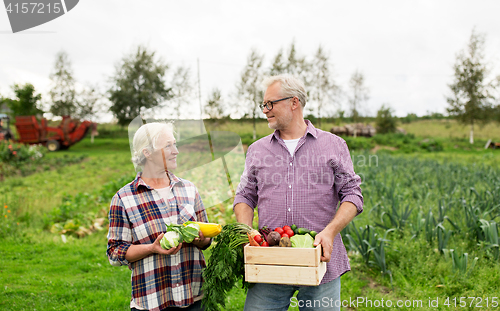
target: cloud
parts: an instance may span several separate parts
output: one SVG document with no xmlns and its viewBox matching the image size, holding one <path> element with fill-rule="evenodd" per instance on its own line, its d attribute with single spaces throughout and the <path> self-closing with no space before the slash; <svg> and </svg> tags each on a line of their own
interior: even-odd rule
<svg viewBox="0 0 500 311">
<path fill-rule="evenodd" d="M 174 67 L 180 64 L 189 65 L 196 73 L 196 60 L 200 59 L 200 73 L 203 103 L 214 86 L 220 88 L 226 97 L 235 90 L 235 85 L 252 47 L 265 54 L 267 65 L 279 49 L 288 47 L 293 39 L 302 54 L 311 56 L 321 43 L 330 54 L 338 82 L 345 88 L 351 74 L 358 68 L 365 74 L 371 97 L 367 104 L 374 114 L 384 101 L 391 105 L 399 116 L 412 111 L 420 115 L 430 111 L 444 112 L 447 105 L 444 96 L 450 82 L 455 54 L 466 45 L 473 27 L 487 34 L 487 55 L 495 62 L 494 52 L 500 48 L 500 27 L 496 12 L 500 11 L 500 1 L 473 1 L 355 1 L 343 2 L 321 1 L 310 2 L 298 1 L 254 1 L 250 2 L 214 1 L 167 2 L 158 0 L 145 2 L 127 0 L 105 1 L 87 0 L 80 3 L 68 14 L 36 28 L 40 31 L 55 31 L 55 33 L 11 34 L 1 33 L 0 66 L 9 72 L 0 76 L 0 92 L 17 79 L 33 83 L 42 94 L 47 92 L 48 78 L 58 51 L 64 49 L 71 58 L 76 78 L 80 81 L 105 84 L 114 71 L 114 65 L 137 44 L 145 44 L 156 51 Z M 6 14 L 0 12 L 0 30 L 7 30 L 9 26 Z M 34 77 L 46 77 L 45 81 L 28 81 Z M 193 111 L 199 111 L 198 103 L 193 103 Z"/>
</svg>

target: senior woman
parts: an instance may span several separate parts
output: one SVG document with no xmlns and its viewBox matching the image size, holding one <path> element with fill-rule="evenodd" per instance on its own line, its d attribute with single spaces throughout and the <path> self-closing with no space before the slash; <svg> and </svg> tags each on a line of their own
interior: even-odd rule
<svg viewBox="0 0 500 311">
<path fill-rule="evenodd" d="M 177 158 L 178 152 L 171 124 L 157 123 L 151 123 L 140 126 L 133 139 L 133 163 L 142 168 L 133 181 L 119 190 L 112 199 L 109 214 L 109 225 L 107 255 L 112 266 L 128 265 L 132 272 L 132 287 L 131 310 L 149 310 L 153 311 L 174 310 L 203 310 L 201 304 L 202 270 L 206 265 L 201 251 L 210 245 L 211 239 L 203 237 L 202 233 L 190 244 L 184 243 L 175 248 L 165 250 L 159 245 L 168 224 L 181 224 L 187 221 L 196 221 L 207 222 L 207 215 L 197 189 L 191 182 L 177 177 L 172 172 L 177 166 Z"/>
</svg>

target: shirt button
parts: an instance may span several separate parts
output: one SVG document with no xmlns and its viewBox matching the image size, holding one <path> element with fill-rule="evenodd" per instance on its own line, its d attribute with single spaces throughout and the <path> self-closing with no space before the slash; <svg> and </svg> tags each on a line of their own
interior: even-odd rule
<svg viewBox="0 0 500 311">
<path fill-rule="evenodd" d="M 289 207 L 288 211 L 290 212 L 291 210 Z"/>
<path fill-rule="evenodd" d="M 289 189 L 290 188 L 293 186 L 289 185 Z"/>
<path fill-rule="evenodd" d="M 290 163 L 290 166 L 292 166 L 292 163 Z"/>
</svg>

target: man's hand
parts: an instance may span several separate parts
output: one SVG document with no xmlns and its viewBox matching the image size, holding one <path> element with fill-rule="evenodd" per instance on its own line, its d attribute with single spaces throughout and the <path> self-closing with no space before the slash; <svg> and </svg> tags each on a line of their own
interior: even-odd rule
<svg viewBox="0 0 500 311">
<path fill-rule="evenodd" d="M 342 203 L 337 211 L 335 216 L 329 224 L 320 233 L 316 235 L 315 239 L 314 246 L 321 244 L 323 249 L 323 253 L 321 257 L 321 261 L 329 262 L 331 258 L 331 254 L 333 250 L 333 244 L 335 236 L 341 232 L 341 230 L 347 226 L 357 214 L 357 210 L 356 205 L 348 201 Z"/>
<path fill-rule="evenodd" d="M 179 245 L 177 247 L 166 250 L 161 247 L 160 242 L 164 235 L 164 233 L 161 233 L 158 237 L 152 245 L 151 243 L 151 252 L 154 253 L 166 255 L 172 255 L 177 253 L 182 247 L 182 243 L 179 243 Z"/>
<path fill-rule="evenodd" d="M 316 247 L 317 245 L 321 244 L 322 248 L 322 254 L 320 259 L 325 262 L 329 262 L 331 258 L 331 254 L 333 250 L 333 245 L 334 237 L 332 234 L 331 229 L 330 231 L 328 227 L 322 231 L 315 236 L 315 240 L 313 245 Z"/>
</svg>

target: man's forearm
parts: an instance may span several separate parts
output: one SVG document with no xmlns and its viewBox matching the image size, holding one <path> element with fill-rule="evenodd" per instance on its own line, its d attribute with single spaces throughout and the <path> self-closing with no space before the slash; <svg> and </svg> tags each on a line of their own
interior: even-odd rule
<svg viewBox="0 0 500 311">
<path fill-rule="evenodd" d="M 248 205 L 245 203 L 239 203 L 234 206 L 234 211 L 236 218 L 238 222 L 246 224 L 252 227 L 254 212 L 253 208 Z"/>
<path fill-rule="evenodd" d="M 354 218 L 357 214 L 357 210 L 356 205 L 351 202 L 346 201 L 341 204 L 336 214 L 332 220 L 325 229 L 331 232 L 332 236 L 334 237 L 344 229 Z"/>
</svg>

